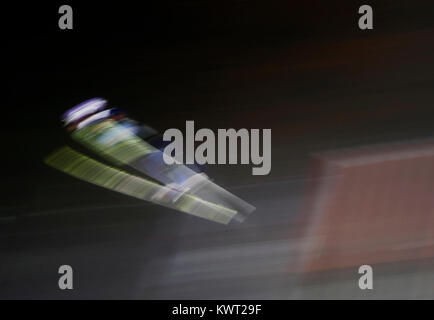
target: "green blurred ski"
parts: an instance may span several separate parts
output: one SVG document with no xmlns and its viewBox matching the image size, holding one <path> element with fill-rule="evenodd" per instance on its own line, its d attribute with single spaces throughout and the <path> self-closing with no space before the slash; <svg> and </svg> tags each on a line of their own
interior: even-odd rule
<svg viewBox="0 0 434 320">
<path fill-rule="evenodd" d="M 67 146 L 65 146 L 54 152 L 45 159 L 45 163 L 52 167 L 71 175 L 77 178 L 111 190 L 177 210 L 209 220 L 225 224 L 229 223 L 237 214 L 237 211 L 225 207 L 202 199 L 196 196 L 187 193 L 181 194 L 178 191 L 118 169 L 104 164 L 80 153 Z M 161 189 L 168 189 L 180 198 L 175 203 L 170 200 L 157 200 L 152 197 Z M 120 153 L 121 154 L 138 154 L 147 151 L 141 150 L 134 150 L 134 152 Z M 139 144 L 133 143 L 125 147 L 136 148 Z M 115 156 L 119 162 L 128 162 L 127 159 L 120 158 Z"/>
</svg>

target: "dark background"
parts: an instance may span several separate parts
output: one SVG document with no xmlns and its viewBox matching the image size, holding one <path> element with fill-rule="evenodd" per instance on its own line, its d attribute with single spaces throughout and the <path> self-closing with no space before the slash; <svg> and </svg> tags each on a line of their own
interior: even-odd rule
<svg viewBox="0 0 434 320">
<path fill-rule="evenodd" d="M 430 1 L 369 1 L 374 10 L 374 30 L 363 31 L 358 28 L 358 7 L 366 3 L 361 1 L 234 1 L 119 2 L 79 1 L 2 5 L 2 48 L 5 53 L 2 137 L 2 170 L 0 228 L 0 298 L 297 298 L 301 289 L 287 267 L 293 258 L 295 222 L 302 202 L 312 152 L 344 147 L 433 137 L 434 59 L 434 3 Z M 149 204 L 89 185 L 46 167 L 42 161 L 48 153 L 66 142 L 59 119 L 65 109 L 94 96 L 107 98 L 111 104 L 127 110 L 131 116 L 162 131 L 174 127 L 183 129 L 187 120 L 194 120 L 197 128 L 272 128 L 272 173 L 267 176 L 252 176 L 250 166 L 213 166 L 209 169 L 215 181 L 257 207 L 257 211 L 245 223 L 222 226 Z M 62 263 L 74 266 L 77 288 L 71 292 L 60 292 L 57 287 L 57 269 Z M 70 4 L 74 11 L 74 30 L 59 30 L 57 10 L 61 4 Z M 317 288 L 305 296 L 315 296 Z M 379 292 L 381 298 L 390 292 Z"/>
</svg>

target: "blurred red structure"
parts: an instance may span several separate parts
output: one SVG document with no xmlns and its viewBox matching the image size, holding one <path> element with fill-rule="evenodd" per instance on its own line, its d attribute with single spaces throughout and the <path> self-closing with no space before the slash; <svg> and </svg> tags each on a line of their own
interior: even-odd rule
<svg viewBox="0 0 434 320">
<path fill-rule="evenodd" d="M 314 177 L 308 197 L 308 213 L 303 217 L 304 231 L 302 245 L 301 271 L 306 272 L 320 271 L 360 265 L 420 259 L 434 257 L 434 141 L 420 142 L 361 148 L 327 153 L 315 156 Z"/>
</svg>

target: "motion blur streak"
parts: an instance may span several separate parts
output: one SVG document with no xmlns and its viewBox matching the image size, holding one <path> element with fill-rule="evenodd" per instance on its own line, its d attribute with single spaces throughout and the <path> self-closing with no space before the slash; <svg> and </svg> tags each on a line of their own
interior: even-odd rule
<svg viewBox="0 0 434 320">
<path fill-rule="evenodd" d="M 237 212 L 203 200 L 188 194 L 181 194 L 177 191 L 172 189 L 166 191 L 179 194 L 180 199 L 174 203 L 154 200 L 151 196 L 161 189 L 169 189 L 158 184 L 105 165 L 81 154 L 68 147 L 64 147 L 55 152 L 44 160 L 47 164 L 57 169 L 67 173 L 75 177 L 115 191 L 175 209 L 217 222 L 227 224 L 235 215 Z"/>
</svg>

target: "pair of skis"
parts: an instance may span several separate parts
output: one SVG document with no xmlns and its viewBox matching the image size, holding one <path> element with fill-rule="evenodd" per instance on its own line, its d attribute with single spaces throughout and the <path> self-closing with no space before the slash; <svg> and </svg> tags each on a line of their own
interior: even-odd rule
<svg viewBox="0 0 434 320">
<path fill-rule="evenodd" d="M 172 187 L 170 182 L 180 173 L 186 176 L 193 176 L 198 173 L 181 164 L 175 164 L 174 168 L 159 162 L 155 168 L 155 159 L 163 160 L 163 153 L 131 132 L 121 126 L 114 120 L 108 119 L 72 132 L 71 137 L 77 142 L 112 164 L 108 165 L 66 146 L 54 152 L 45 159 L 45 163 L 56 169 L 93 184 L 137 198 L 219 223 L 228 224 L 232 219 L 243 221 L 255 208 L 241 199 L 206 178 L 201 183 L 199 188 L 194 190 L 182 190 Z M 132 168 L 143 176 L 133 174 L 118 167 Z M 171 197 L 155 197 L 156 194 L 167 194 Z"/>
</svg>

